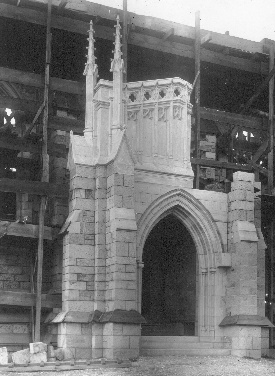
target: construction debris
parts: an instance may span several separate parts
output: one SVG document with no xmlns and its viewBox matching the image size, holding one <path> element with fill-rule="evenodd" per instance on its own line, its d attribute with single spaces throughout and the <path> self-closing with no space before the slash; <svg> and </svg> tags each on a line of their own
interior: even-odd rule
<svg viewBox="0 0 275 376">
<path fill-rule="evenodd" d="M 1 347 L 0 350 L 0 364 L 3 365 L 8 364 L 8 352 L 6 347 Z"/>
</svg>

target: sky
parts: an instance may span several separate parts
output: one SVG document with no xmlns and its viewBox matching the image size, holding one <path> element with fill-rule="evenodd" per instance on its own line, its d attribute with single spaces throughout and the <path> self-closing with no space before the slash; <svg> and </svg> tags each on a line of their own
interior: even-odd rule
<svg viewBox="0 0 275 376">
<path fill-rule="evenodd" d="M 259 42 L 263 39 L 267 38 L 275 40 L 275 0 L 128 0 L 128 11 L 140 14 L 161 18 L 190 26 L 194 26 L 195 20 L 195 12 L 200 9 L 201 23 L 201 29 L 218 32 L 223 34 L 228 30 L 230 35 Z M 87 0 L 116 8 L 122 8 L 123 0 Z"/>
</svg>

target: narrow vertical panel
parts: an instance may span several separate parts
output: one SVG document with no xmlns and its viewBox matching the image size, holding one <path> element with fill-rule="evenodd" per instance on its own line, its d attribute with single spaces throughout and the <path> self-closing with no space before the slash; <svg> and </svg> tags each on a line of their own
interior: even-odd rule
<svg viewBox="0 0 275 376">
<path fill-rule="evenodd" d="M 200 21 L 200 13 L 201 12 L 197 11 L 195 17 L 195 74 L 197 78 L 195 85 L 195 122 L 196 126 L 195 141 L 195 147 L 196 157 L 200 159 L 200 58 L 201 52 Z M 199 190 L 199 178 L 200 172 L 199 174 L 200 169 L 199 165 L 196 165 L 196 169 L 195 188 Z"/>
</svg>

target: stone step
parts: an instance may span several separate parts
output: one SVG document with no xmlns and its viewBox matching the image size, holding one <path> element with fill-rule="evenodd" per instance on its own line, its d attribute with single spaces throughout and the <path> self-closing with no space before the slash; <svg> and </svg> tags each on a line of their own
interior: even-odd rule
<svg viewBox="0 0 275 376">
<path fill-rule="evenodd" d="M 201 342 L 202 343 L 182 342 L 175 341 L 177 342 L 165 341 L 154 342 L 148 341 L 141 341 L 141 347 L 144 349 L 181 349 L 179 350 L 187 349 L 187 350 L 191 348 L 192 349 L 213 349 L 213 343 Z"/>
<path fill-rule="evenodd" d="M 231 355 L 231 350 L 229 349 L 175 349 L 145 349 L 141 348 L 141 355 L 144 356 L 172 356 L 185 356 L 183 355 L 190 356 L 227 356 Z"/>
</svg>

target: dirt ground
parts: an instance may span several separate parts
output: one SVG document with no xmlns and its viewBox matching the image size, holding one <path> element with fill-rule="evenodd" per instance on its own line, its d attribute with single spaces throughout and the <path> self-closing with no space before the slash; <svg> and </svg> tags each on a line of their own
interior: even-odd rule
<svg viewBox="0 0 275 376">
<path fill-rule="evenodd" d="M 58 372 L 60 376 L 70 375 L 73 376 L 157 376 L 231 376 L 260 376 L 275 375 L 275 359 L 266 359 L 256 360 L 244 358 L 230 357 L 201 357 L 179 356 L 168 356 L 166 357 L 141 357 L 138 361 L 133 363 L 131 368 L 101 369 L 94 370 L 90 369 L 78 371 L 74 371 Z M 13 375 L 36 376 L 40 375 L 47 376 L 51 376 L 57 372 L 39 372 L 31 373 L 25 372 L 23 373 L 0 373 L 0 375 Z"/>
</svg>

